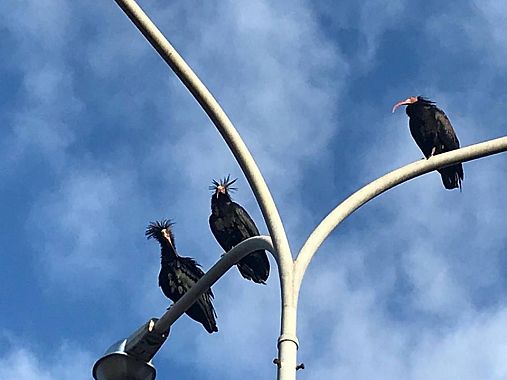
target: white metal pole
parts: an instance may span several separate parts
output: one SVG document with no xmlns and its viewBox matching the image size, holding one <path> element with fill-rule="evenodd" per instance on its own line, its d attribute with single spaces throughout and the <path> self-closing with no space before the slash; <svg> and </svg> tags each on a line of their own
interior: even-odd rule
<svg viewBox="0 0 507 380">
<path fill-rule="evenodd" d="M 141 32 L 164 60 L 172 69 L 193 95 L 212 121 L 228 145 L 245 175 L 250 185 L 260 207 L 274 245 L 280 281 L 282 302 L 281 309 L 281 334 L 278 345 L 279 353 L 278 380 L 295 380 L 295 368 L 284 368 L 293 366 L 297 359 L 293 357 L 297 351 L 297 343 L 295 323 L 295 311 L 293 277 L 293 260 L 290 248 L 282 222 L 275 204 L 268 187 L 258 167 L 244 142 L 228 117 L 214 97 L 174 48 L 134 0 L 114 0 L 134 23 Z"/>
<path fill-rule="evenodd" d="M 244 257 L 256 250 L 267 250 L 272 253 L 275 251 L 272 245 L 271 238 L 267 236 L 256 236 L 243 241 L 221 257 L 221 259 L 207 271 L 203 277 L 186 293 L 166 311 L 164 315 L 159 319 L 155 325 L 155 331 L 162 333 L 166 331 L 193 303 L 233 266 Z"/>
<path fill-rule="evenodd" d="M 228 117 L 214 97 L 175 49 L 134 0 L 115 0 L 116 2 L 132 21 L 189 90 L 210 118 L 226 142 L 238 162 L 248 181 L 260 206 L 278 255 L 278 260 L 287 265 L 292 260 L 286 235 L 277 209 L 267 185 L 258 167 L 244 142 Z"/>
<path fill-rule="evenodd" d="M 274 250 L 270 236 L 255 236 L 241 242 L 221 257 L 217 263 L 205 273 L 203 277 L 186 293 L 166 311 L 160 319 L 152 319 L 141 327 L 128 338 L 115 345 L 102 357 L 95 364 L 92 371 L 94 379 L 101 380 L 111 380 L 129 378 L 146 380 L 155 378 L 155 370 L 150 361 L 166 340 L 171 326 L 191 305 L 235 264 L 250 253 L 257 250 L 267 250 L 273 254 Z"/>
<path fill-rule="evenodd" d="M 259 204 L 274 245 L 274 255 L 277 262 L 281 288 L 282 307 L 281 314 L 281 334 L 278 340 L 278 380 L 295 380 L 296 374 L 298 341 L 296 334 L 298 295 L 304 274 L 317 249 L 337 225 L 358 208 L 378 195 L 399 184 L 435 169 L 459 162 L 475 159 L 507 150 L 507 137 L 489 141 L 435 156 L 428 160 L 421 160 L 398 169 L 374 181 L 356 192 L 335 208 L 317 227 L 308 238 L 294 262 L 281 219 L 272 197 L 261 173 L 247 147 L 225 113 L 209 91 L 177 52 L 137 4 L 134 0 L 115 0 L 133 22 L 190 91 L 211 119 L 233 153 L 245 175 Z M 198 284 L 167 312 L 158 322 L 155 328 L 159 331 L 164 331 L 182 314 L 199 292 L 203 291 L 226 271 L 229 264 L 224 261 L 216 264 Z"/>
<path fill-rule="evenodd" d="M 341 222 L 360 207 L 372 199 L 386 191 L 404 182 L 434 170 L 460 162 L 464 162 L 507 151 L 507 137 L 498 138 L 434 156 L 429 159 L 423 159 L 397 169 L 375 180 L 354 193 L 342 202 L 324 218 L 311 234 L 301 249 L 295 261 L 295 270 L 294 277 L 295 287 L 294 292 L 298 293 L 305 272 L 312 258 L 322 243 Z"/>
</svg>

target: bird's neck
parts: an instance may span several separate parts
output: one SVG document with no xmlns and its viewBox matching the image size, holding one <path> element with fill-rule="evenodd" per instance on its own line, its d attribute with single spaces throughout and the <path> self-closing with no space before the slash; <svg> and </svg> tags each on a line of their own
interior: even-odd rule
<svg viewBox="0 0 507 380">
<path fill-rule="evenodd" d="M 229 206 L 232 202 L 231 198 L 227 195 L 221 194 L 218 195 L 220 196 L 214 196 L 212 197 L 211 206 L 212 212 L 217 213 L 219 213 L 219 209 Z"/>
<path fill-rule="evenodd" d="M 410 117 L 422 117 L 429 112 L 430 112 L 435 109 L 435 105 L 428 103 L 416 103 L 410 105 L 406 107 L 406 114 Z"/>
<path fill-rule="evenodd" d="M 176 251 L 173 246 L 169 243 L 168 243 L 164 241 L 160 243 L 161 247 L 161 261 L 163 264 L 172 261 L 178 257 L 178 255 Z"/>
</svg>

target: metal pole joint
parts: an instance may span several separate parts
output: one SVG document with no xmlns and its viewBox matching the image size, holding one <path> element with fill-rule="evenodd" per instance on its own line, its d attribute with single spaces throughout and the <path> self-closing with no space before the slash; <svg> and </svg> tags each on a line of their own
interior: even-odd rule
<svg viewBox="0 0 507 380">
<path fill-rule="evenodd" d="M 278 339 L 277 347 L 280 348 L 281 343 L 286 341 L 293 342 L 295 345 L 297 350 L 299 347 L 299 342 L 297 336 L 296 336 L 292 334 L 282 334 Z"/>
</svg>

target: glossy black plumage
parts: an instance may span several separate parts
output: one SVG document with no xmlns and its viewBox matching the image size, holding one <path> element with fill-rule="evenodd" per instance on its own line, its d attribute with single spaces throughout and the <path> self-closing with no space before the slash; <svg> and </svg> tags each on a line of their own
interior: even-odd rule
<svg viewBox="0 0 507 380">
<path fill-rule="evenodd" d="M 409 125 L 411 134 L 417 144 L 426 158 L 442 153 L 457 149 L 461 146 L 455 132 L 446 114 L 431 101 L 420 96 L 410 98 L 397 104 L 393 109 L 400 105 L 407 105 L 406 112 L 409 117 Z M 444 186 L 447 189 L 461 188 L 461 183 L 464 177 L 463 167 L 461 163 L 437 170 L 441 175 Z"/>
<path fill-rule="evenodd" d="M 164 220 L 150 223 L 145 233 L 148 239 L 153 238 L 159 242 L 161 249 L 161 268 L 158 280 L 161 288 L 165 296 L 175 302 L 179 300 L 204 274 L 194 259 L 187 257 L 183 257 L 179 256 L 175 248 L 174 237 L 171 229 L 172 223 L 168 220 Z M 186 311 L 187 315 L 196 321 L 201 323 L 208 332 L 211 333 L 218 331 L 215 318 L 217 317 L 212 304 L 213 294 L 210 288 Z"/>
<path fill-rule="evenodd" d="M 210 227 L 213 234 L 220 245 L 226 252 L 242 241 L 254 236 L 258 236 L 259 232 L 254 222 L 244 208 L 230 199 L 229 191 L 236 190 L 230 186 L 237 180 L 230 181 L 229 176 L 220 182 L 214 181 L 210 189 L 214 191 L 211 200 L 211 214 L 209 218 Z M 264 250 L 260 250 L 253 252 L 238 262 L 237 266 L 242 276 L 247 279 L 255 282 L 264 284 L 268 278 L 270 269 L 269 261 Z"/>
</svg>

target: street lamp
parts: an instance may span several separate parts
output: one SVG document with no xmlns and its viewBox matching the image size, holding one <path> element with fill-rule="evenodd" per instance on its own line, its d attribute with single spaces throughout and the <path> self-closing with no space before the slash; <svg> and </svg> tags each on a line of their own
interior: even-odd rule
<svg viewBox="0 0 507 380">
<path fill-rule="evenodd" d="M 297 369 L 303 369 L 305 365 L 297 363 L 297 352 L 299 344 L 296 333 L 298 300 L 301 284 L 308 265 L 321 244 L 342 221 L 360 207 L 382 193 L 406 181 L 434 170 L 458 163 L 468 161 L 502 152 L 507 151 L 507 136 L 434 156 L 426 160 L 420 160 L 395 170 L 372 182 L 351 195 L 328 214 L 311 234 L 296 257 L 292 255 L 281 219 L 268 187 L 250 152 L 232 123 L 213 96 L 179 54 L 134 0 L 114 0 L 122 9 L 194 96 L 224 139 L 240 166 L 257 200 L 271 237 L 258 237 L 249 239 L 241 243 L 226 254 L 177 302 L 164 315 L 154 327 L 154 331 L 165 331 L 205 291 L 225 273 L 235 263 L 255 249 L 249 250 L 245 247 L 240 258 L 239 248 L 245 243 L 255 244 L 252 239 L 259 239 L 258 243 L 267 245 L 265 249 L 270 251 L 276 259 L 281 289 L 281 326 L 278 341 L 278 357 L 273 361 L 277 366 L 277 380 L 295 380 Z M 94 368 L 100 364 L 100 359 Z"/>
<path fill-rule="evenodd" d="M 112 345 L 106 352 L 103 357 L 96 362 L 92 370 L 94 380 L 154 380 L 156 376 L 156 371 L 154 367 L 151 363 L 152 358 L 168 337 L 169 333 L 169 329 L 165 329 L 162 333 L 155 329 L 158 319 L 152 318 L 126 339 L 121 340 Z"/>
<path fill-rule="evenodd" d="M 256 236 L 243 241 L 228 252 L 196 282 L 194 286 L 166 311 L 160 319 L 152 318 L 126 339 L 120 341 L 112 345 L 100 359 L 94 365 L 92 373 L 95 380 L 154 380 L 157 372 L 150 361 L 165 342 L 169 334 L 170 328 L 175 321 L 205 292 L 235 264 L 252 252 L 259 250 L 266 250 L 273 253 L 274 249 L 269 236 Z"/>
<path fill-rule="evenodd" d="M 114 344 L 106 351 L 105 355 L 96 362 L 92 371 L 94 380 L 154 380 L 156 376 L 156 371 L 150 362 L 147 363 L 137 359 L 125 352 L 125 346 L 128 339 L 124 339 Z"/>
</svg>

